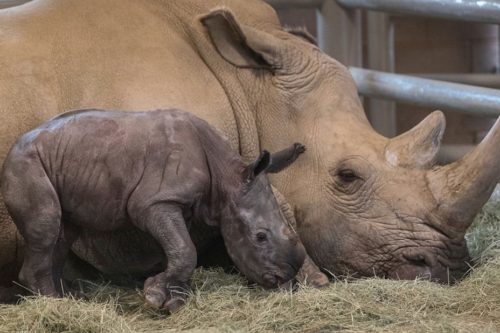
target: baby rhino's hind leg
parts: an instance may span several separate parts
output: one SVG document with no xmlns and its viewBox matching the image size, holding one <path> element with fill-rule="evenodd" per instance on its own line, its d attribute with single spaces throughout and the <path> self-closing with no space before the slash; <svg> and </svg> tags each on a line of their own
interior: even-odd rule
<svg viewBox="0 0 500 333">
<path fill-rule="evenodd" d="M 72 296 L 77 297 L 83 296 L 77 291 L 71 290 L 65 280 L 63 280 L 63 271 L 71 246 L 78 237 L 79 231 L 78 227 L 62 220 L 58 239 L 53 251 L 52 260 L 52 265 L 53 277 L 56 290 L 61 295 L 71 294 Z"/>
<path fill-rule="evenodd" d="M 58 197 L 40 162 L 36 158 L 22 157 L 16 158 L 14 157 L 6 162 L 2 179 L 2 190 L 7 208 L 26 243 L 23 264 L 19 276 L 20 281 L 25 287 L 34 292 L 49 296 L 56 296 L 60 294 L 55 290 L 53 275 L 53 252 L 59 236 L 61 220 L 61 210 Z"/>
</svg>

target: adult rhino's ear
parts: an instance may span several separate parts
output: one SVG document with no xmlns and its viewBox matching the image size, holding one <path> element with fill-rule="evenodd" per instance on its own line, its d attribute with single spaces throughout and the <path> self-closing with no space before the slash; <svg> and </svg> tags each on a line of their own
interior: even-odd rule
<svg viewBox="0 0 500 333">
<path fill-rule="evenodd" d="M 316 38 L 310 33 L 309 32 L 306 27 L 299 27 L 293 26 L 295 27 L 291 27 L 285 26 L 285 31 L 302 39 L 313 45 L 318 46 L 318 44 Z"/>
<path fill-rule="evenodd" d="M 264 150 L 255 161 L 250 164 L 245 168 L 244 173 L 244 178 L 247 183 L 251 182 L 260 174 L 268 169 L 271 163 L 271 156 L 269 152 Z"/>
<path fill-rule="evenodd" d="M 305 152 L 306 149 L 305 146 L 299 143 L 295 143 L 291 146 L 283 150 L 278 152 L 271 155 L 271 162 L 269 167 L 265 170 L 269 173 L 276 173 L 281 171 L 292 164 L 301 154 Z"/>
<path fill-rule="evenodd" d="M 207 30 L 212 42 L 219 53 L 224 59 L 235 66 L 243 68 L 264 69 L 272 69 L 279 66 L 279 58 L 277 50 L 281 42 L 279 39 L 265 32 L 240 24 L 232 13 L 226 9 L 216 9 L 201 17 L 201 21 Z"/>
<path fill-rule="evenodd" d="M 387 160 L 391 165 L 396 166 L 418 168 L 425 168 L 431 166 L 434 162 L 439 149 L 446 125 L 445 118 L 441 111 L 434 111 L 416 126 L 410 130 L 390 140 L 385 150 L 385 155 Z"/>
</svg>

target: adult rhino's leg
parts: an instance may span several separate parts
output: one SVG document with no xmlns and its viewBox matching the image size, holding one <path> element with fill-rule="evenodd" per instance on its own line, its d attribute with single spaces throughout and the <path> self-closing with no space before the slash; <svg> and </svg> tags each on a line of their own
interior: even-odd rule
<svg viewBox="0 0 500 333">
<path fill-rule="evenodd" d="M 191 239 L 184 220 L 181 209 L 177 205 L 157 204 L 147 208 L 136 225 L 142 229 L 150 233 L 158 242 L 164 250 L 167 260 L 167 267 L 165 271 L 147 279 L 144 285 L 144 289 L 146 301 L 151 305 L 158 308 L 162 307 L 166 309 L 171 313 L 176 311 L 185 304 L 189 287 L 191 277 L 196 266 L 197 258 L 196 248 Z"/>
<path fill-rule="evenodd" d="M 329 284 L 329 280 L 327 276 L 323 273 L 307 254 L 304 263 L 295 278 L 298 282 L 318 288 L 324 287 Z M 287 222 L 292 229 L 296 231 L 296 222 L 293 210 L 291 206 L 284 197 L 276 188 L 272 187 L 275 196 L 280 206 L 280 208 Z"/>
</svg>

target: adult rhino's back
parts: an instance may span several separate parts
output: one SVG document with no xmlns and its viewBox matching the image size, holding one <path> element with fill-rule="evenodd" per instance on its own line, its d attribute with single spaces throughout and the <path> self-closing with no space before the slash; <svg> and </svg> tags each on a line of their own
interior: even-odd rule
<svg viewBox="0 0 500 333">
<path fill-rule="evenodd" d="M 55 115 L 68 109 L 92 107 L 138 110 L 172 107 L 188 110 L 232 134 L 236 129 L 228 98 L 214 75 L 199 56 L 183 25 L 196 18 L 196 13 L 176 13 L 183 8 L 155 8 L 159 2 L 153 1 L 146 3 L 115 1 L 71 1 L 40 0 L 0 12 L 1 49 L 0 54 L 0 111 L 2 116 L 0 157 L 3 161 L 7 148 L 18 135 Z"/>
</svg>

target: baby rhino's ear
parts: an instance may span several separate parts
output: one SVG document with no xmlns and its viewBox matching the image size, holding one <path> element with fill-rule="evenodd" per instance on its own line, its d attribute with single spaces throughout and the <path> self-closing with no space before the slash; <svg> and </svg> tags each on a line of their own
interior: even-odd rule
<svg viewBox="0 0 500 333">
<path fill-rule="evenodd" d="M 297 159 L 299 155 L 305 152 L 305 146 L 299 143 L 295 143 L 290 147 L 271 155 L 269 152 L 264 150 L 257 159 L 246 167 L 244 173 L 244 178 L 246 182 L 252 182 L 257 176 L 263 172 L 270 173 L 276 173 L 284 169 L 293 163 Z"/>
<path fill-rule="evenodd" d="M 271 155 L 271 162 L 269 166 L 265 172 L 271 173 L 275 173 L 279 172 L 289 166 L 306 150 L 305 146 L 299 143 L 295 143 L 290 147 Z"/>
<path fill-rule="evenodd" d="M 244 178 L 246 182 L 250 182 L 254 180 L 260 173 L 264 172 L 269 168 L 271 161 L 271 157 L 269 152 L 264 150 L 257 159 L 246 167 L 244 173 Z"/>
</svg>

